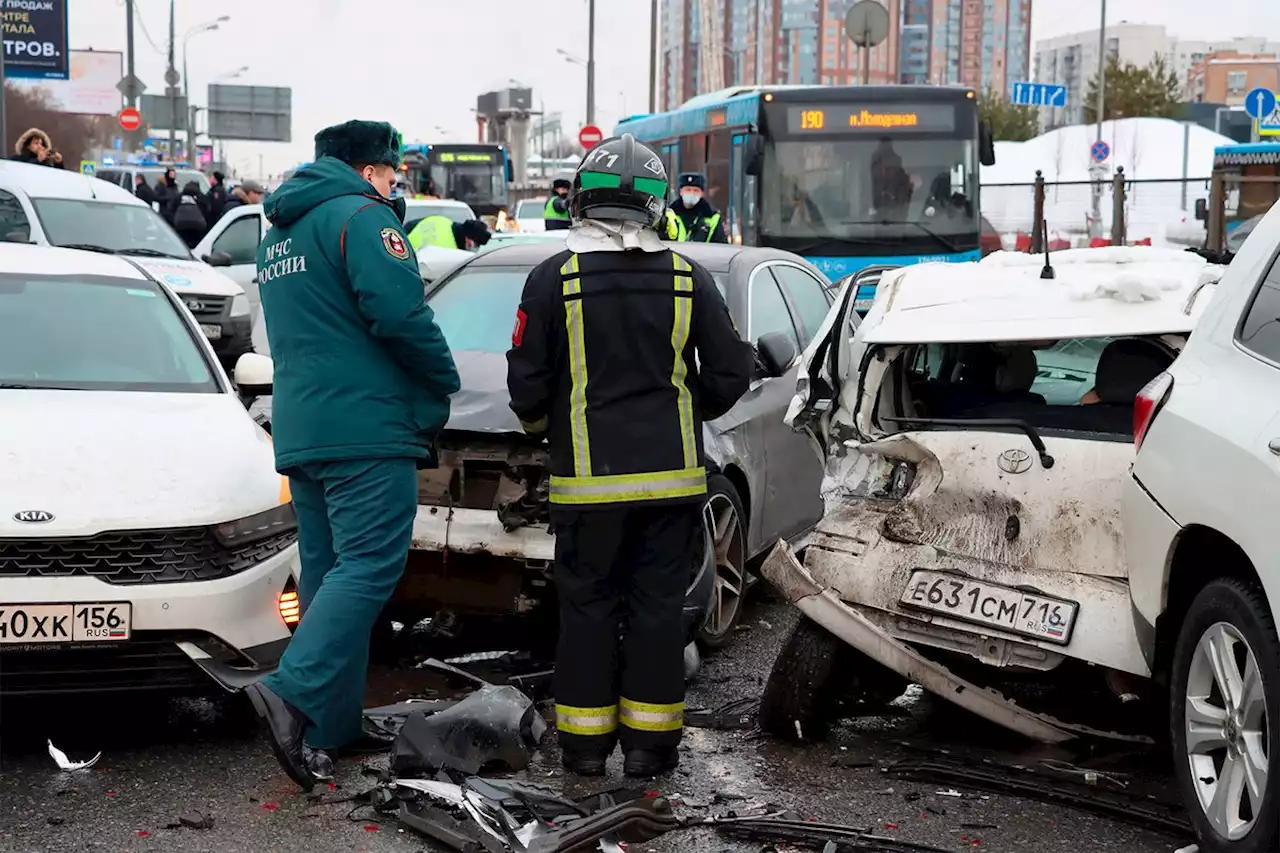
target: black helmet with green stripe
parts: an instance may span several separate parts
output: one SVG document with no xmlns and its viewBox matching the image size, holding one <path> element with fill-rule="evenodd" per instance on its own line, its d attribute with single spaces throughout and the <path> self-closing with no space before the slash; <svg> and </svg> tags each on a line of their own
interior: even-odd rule
<svg viewBox="0 0 1280 853">
<path fill-rule="evenodd" d="M 601 141 L 585 155 L 574 176 L 569 202 L 569 212 L 574 219 L 635 221 L 652 228 L 662 218 L 668 192 L 668 181 L 665 166 L 655 152 L 637 141 L 630 133 Z"/>
</svg>

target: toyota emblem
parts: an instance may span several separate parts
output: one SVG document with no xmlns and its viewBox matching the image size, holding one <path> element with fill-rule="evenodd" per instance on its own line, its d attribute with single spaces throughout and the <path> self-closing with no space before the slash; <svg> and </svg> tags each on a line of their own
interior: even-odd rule
<svg viewBox="0 0 1280 853">
<path fill-rule="evenodd" d="M 998 458 L 998 466 L 1001 471 L 1010 474 L 1019 474 L 1028 471 L 1032 464 L 1031 455 L 1021 449 L 1009 449 L 1000 454 Z"/>
<path fill-rule="evenodd" d="M 54 520 L 54 514 L 43 510 L 25 510 L 14 513 L 13 517 L 16 522 L 37 524 L 50 522 Z"/>
</svg>

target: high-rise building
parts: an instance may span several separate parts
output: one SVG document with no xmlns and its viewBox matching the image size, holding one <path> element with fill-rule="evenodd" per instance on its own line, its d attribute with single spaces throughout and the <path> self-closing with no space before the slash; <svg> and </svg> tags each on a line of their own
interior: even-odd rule
<svg viewBox="0 0 1280 853">
<path fill-rule="evenodd" d="M 844 17 L 855 0 L 662 0 L 661 51 L 662 108 L 671 109 L 693 96 L 733 85 L 854 84 L 861 82 L 958 84 L 1005 91 L 1014 80 L 1027 79 L 1030 51 L 1030 0 L 882 0 L 890 20 L 888 38 L 869 52 L 856 47 L 844 34 Z"/>
<path fill-rule="evenodd" d="M 1034 81 L 1067 86 L 1067 106 L 1060 110 L 1041 110 L 1044 126 L 1080 124 L 1084 122 L 1084 108 L 1090 81 L 1095 78 L 1099 64 L 1099 32 L 1097 28 L 1037 42 L 1034 69 Z M 1108 25 L 1106 29 L 1106 55 L 1125 63 L 1147 66 L 1155 56 L 1168 57 L 1172 42 L 1163 26 L 1122 23 Z"/>
</svg>

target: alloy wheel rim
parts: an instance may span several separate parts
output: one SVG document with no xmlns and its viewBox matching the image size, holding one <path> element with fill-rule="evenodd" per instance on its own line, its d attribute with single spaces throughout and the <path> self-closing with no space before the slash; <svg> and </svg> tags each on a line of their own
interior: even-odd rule
<svg viewBox="0 0 1280 853">
<path fill-rule="evenodd" d="M 1191 780 L 1204 814 L 1216 834 L 1232 842 L 1247 836 L 1253 828 L 1266 793 L 1269 768 L 1269 734 L 1264 681 L 1255 654 L 1238 628 L 1226 622 L 1217 622 L 1203 633 L 1192 656 L 1185 697 L 1184 727 Z"/>
<path fill-rule="evenodd" d="M 712 539 L 715 557 L 715 580 L 711 611 L 704 626 L 705 633 L 716 638 L 722 637 L 730 630 L 741 606 L 745 585 L 743 533 L 737 509 L 726 494 L 711 495 L 704 509 L 704 517 Z"/>
</svg>

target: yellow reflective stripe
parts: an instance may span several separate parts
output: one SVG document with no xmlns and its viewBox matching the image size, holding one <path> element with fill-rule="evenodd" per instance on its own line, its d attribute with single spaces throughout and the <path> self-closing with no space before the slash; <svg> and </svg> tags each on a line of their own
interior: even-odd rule
<svg viewBox="0 0 1280 853">
<path fill-rule="evenodd" d="M 636 702 L 622 697 L 620 719 L 621 725 L 636 730 L 655 732 L 679 731 L 683 725 L 685 702 L 661 704 Z"/>
<path fill-rule="evenodd" d="M 562 504 L 594 504 L 698 496 L 706 493 L 706 472 L 704 467 L 693 467 L 680 470 L 631 474 L 578 477 L 551 476 L 550 502 Z"/>
<path fill-rule="evenodd" d="M 565 306 L 571 379 L 572 383 L 570 398 L 570 429 L 572 441 L 575 475 L 582 476 L 591 476 L 591 457 L 586 415 L 588 382 L 582 302 L 581 298 L 565 298 Z M 580 278 L 566 279 L 563 284 L 563 296 L 581 296 Z M 574 253 L 561 268 L 561 274 L 576 276 L 579 272 L 578 256 Z"/>
<path fill-rule="evenodd" d="M 556 730 L 577 735 L 603 735 L 611 733 L 616 730 L 618 722 L 618 705 L 613 705 L 589 708 L 570 706 L 556 703 Z"/>
<path fill-rule="evenodd" d="M 544 432 L 548 429 L 549 421 L 545 416 L 534 421 L 526 421 L 521 418 L 520 423 L 525 432 L 530 433 L 537 433 Z"/>
<path fill-rule="evenodd" d="M 673 252 L 672 257 L 677 274 L 675 278 L 675 292 L 674 319 L 671 340 L 674 356 L 673 371 L 671 381 L 677 392 L 677 403 L 684 465 L 689 469 L 698 463 L 691 394 L 687 386 L 687 365 L 684 355 L 684 349 L 687 343 L 691 325 L 693 280 L 691 275 L 680 275 L 679 272 L 692 273 L 692 267 L 686 260 Z"/>
</svg>

